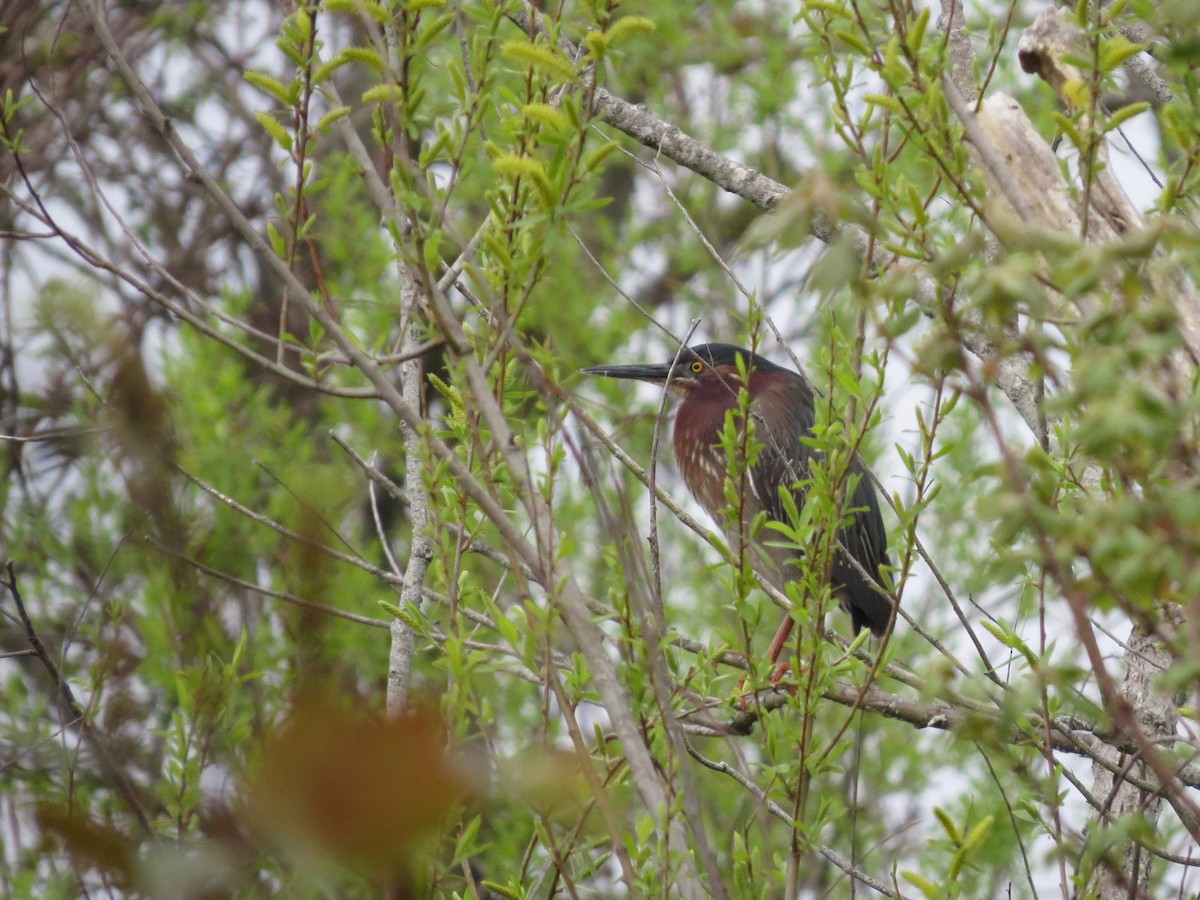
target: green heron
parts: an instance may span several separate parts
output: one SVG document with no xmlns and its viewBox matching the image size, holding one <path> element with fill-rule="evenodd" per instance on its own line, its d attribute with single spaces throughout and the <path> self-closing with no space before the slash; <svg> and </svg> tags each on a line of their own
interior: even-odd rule
<svg viewBox="0 0 1200 900">
<path fill-rule="evenodd" d="M 747 469 L 748 492 L 742 503 L 741 521 L 748 523 L 763 510 L 769 519 L 786 523 L 790 520 L 780 491 L 789 491 L 798 509 L 805 502 L 802 482 L 808 478 L 808 464 L 819 454 L 802 439 L 810 434 L 815 420 L 814 394 L 802 376 L 740 347 L 711 342 L 682 350 L 675 361 L 659 364 L 600 366 L 582 369 L 584 373 L 655 383 L 683 398 L 674 423 L 673 444 L 677 466 L 689 491 L 734 542 L 743 532 L 730 518 L 724 485 L 730 468 L 719 439 L 728 411 L 737 409 L 743 371 L 748 375 L 749 413 L 755 423 L 755 440 L 762 445 L 755 463 Z M 850 616 L 855 634 L 867 627 L 878 637 L 886 631 L 892 618 L 892 602 L 883 590 L 882 568 L 889 565 L 885 530 L 874 486 L 861 461 L 855 456 L 848 469 L 857 481 L 849 505 L 854 520 L 838 532 L 839 547 L 831 569 L 831 587 Z M 756 570 L 780 591 L 803 552 L 795 547 L 761 546 L 755 556 Z M 771 660 L 775 663 L 792 629 L 792 617 L 786 617 L 771 645 Z"/>
</svg>

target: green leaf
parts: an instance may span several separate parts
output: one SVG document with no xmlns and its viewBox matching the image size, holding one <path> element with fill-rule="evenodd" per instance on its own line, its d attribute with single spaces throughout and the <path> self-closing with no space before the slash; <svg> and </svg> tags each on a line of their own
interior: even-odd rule
<svg viewBox="0 0 1200 900">
<path fill-rule="evenodd" d="M 607 52 L 608 46 L 608 39 L 604 33 L 592 31 L 585 36 L 584 41 L 587 50 L 587 54 L 589 58 L 595 61 L 603 60 Z"/>
<path fill-rule="evenodd" d="M 15 100 L 13 91 L 10 89 L 6 91 L 3 106 L 2 117 L 4 121 L 11 121 L 16 114 L 23 108 L 32 102 L 34 98 L 31 94 Z"/>
<path fill-rule="evenodd" d="M 524 892 L 519 891 L 494 881 L 484 879 L 480 881 L 480 885 L 486 889 L 501 896 L 515 900 L 521 900 L 525 896 Z"/>
<path fill-rule="evenodd" d="M 512 179 L 525 178 L 532 181 L 547 207 L 552 206 L 556 199 L 554 190 L 544 168 L 540 162 L 530 157 L 513 154 L 502 154 L 491 161 L 494 169 L 500 174 Z"/>
<path fill-rule="evenodd" d="M 384 65 L 382 59 L 376 51 L 370 48 L 362 47 L 348 47 L 339 52 L 338 58 L 343 59 L 347 62 L 352 62 L 367 66 L 377 72 L 384 72 Z"/>
<path fill-rule="evenodd" d="M 589 154 L 584 163 L 584 170 L 590 172 L 594 170 L 615 150 L 619 148 L 619 142 L 613 140 L 602 144 Z"/>
<path fill-rule="evenodd" d="M 652 20 L 642 16 L 632 15 L 623 17 L 612 23 L 605 33 L 610 45 L 618 44 L 635 36 L 653 33 L 656 29 L 656 25 Z"/>
<path fill-rule="evenodd" d="M 994 816 L 989 815 L 972 828 L 963 841 L 962 848 L 965 851 L 973 852 L 979 848 L 984 842 L 989 834 L 994 823 Z"/>
<path fill-rule="evenodd" d="M 1058 127 L 1067 137 L 1076 148 L 1082 147 L 1082 137 L 1074 123 L 1070 118 L 1058 112 L 1054 112 L 1052 116 L 1055 123 Z"/>
<path fill-rule="evenodd" d="M 290 153 L 293 145 L 293 136 L 275 118 L 268 113 L 262 111 L 255 113 L 256 119 L 280 146 Z"/>
<path fill-rule="evenodd" d="M 995 817 L 988 816 L 971 830 L 952 857 L 948 870 L 948 877 L 951 882 L 956 881 L 962 870 L 971 860 L 972 856 L 987 837 Z"/>
<path fill-rule="evenodd" d="M 980 624 L 1005 646 L 1015 650 L 1022 654 L 1031 667 L 1036 666 L 1038 660 L 1036 655 L 1033 651 L 1016 633 L 1000 622 L 994 622 L 988 619 L 981 619 Z"/>
<path fill-rule="evenodd" d="M 907 38 L 907 45 L 910 52 L 914 57 L 919 55 L 931 14 L 931 7 L 925 6 L 920 12 L 915 22 L 909 30 Z"/>
<path fill-rule="evenodd" d="M 1128 105 L 1114 112 L 1105 124 L 1105 132 L 1116 131 L 1123 123 L 1145 111 L 1150 109 L 1150 103 L 1143 101 L 1139 101 Z"/>
<path fill-rule="evenodd" d="M 229 668 L 233 673 L 237 671 L 248 640 L 248 631 L 244 626 L 240 631 L 238 640 L 230 659 Z"/>
<path fill-rule="evenodd" d="M 568 133 L 571 129 L 570 120 L 562 111 L 548 104 L 540 103 L 528 103 L 522 109 L 523 115 L 531 121 L 544 125 L 553 130 L 560 133 Z"/>
<path fill-rule="evenodd" d="M 936 885 L 917 873 L 905 869 L 901 874 L 904 879 L 916 887 L 930 900 L 939 900 L 943 894 Z"/>
<path fill-rule="evenodd" d="M 455 21 L 456 16 L 454 12 L 448 12 L 423 27 L 419 33 L 416 44 L 417 48 L 424 48 L 433 43 L 443 31 Z M 439 6 L 443 5 L 442 0 L 438 1 L 435 5 Z"/>
<path fill-rule="evenodd" d="M 852 12 L 843 4 L 829 0 L 806 0 L 808 1 L 804 4 L 806 8 L 819 11 L 831 17 L 853 20 L 854 16 Z"/>
<path fill-rule="evenodd" d="M 315 85 L 319 85 L 328 80 L 331 75 L 347 61 L 339 55 L 333 59 L 321 63 L 313 70 L 312 80 Z"/>
<path fill-rule="evenodd" d="M 382 600 L 378 602 L 381 608 L 402 622 L 415 632 L 422 633 L 424 629 L 423 624 L 419 616 L 416 612 Z"/>
<path fill-rule="evenodd" d="M 267 227 L 268 238 L 276 255 L 283 259 L 286 255 L 286 242 L 274 222 L 268 220 Z"/>
<path fill-rule="evenodd" d="M 362 103 L 390 103 L 403 104 L 404 98 L 404 92 L 398 85 L 390 83 L 375 85 L 362 94 Z"/>
<path fill-rule="evenodd" d="M 279 101 L 282 105 L 290 107 L 295 105 L 298 99 L 298 87 L 294 85 L 286 86 L 270 76 L 263 73 L 252 71 L 246 71 L 243 76 L 245 80 L 255 87 Z"/>
<path fill-rule="evenodd" d="M 1116 34 L 1110 38 L 1104 39 L 1101 43 L 1099 58 L 1099 67 L 1101 72 L 1106 73 L 1111 72 L 1125 61 L 1141 52 L 1145 49 L 1145 45 L 1132 42 L 1121 34 Z"/>
<path fill-rule="evenodd" d="M 323 115 L 318 121 L 315 128 L 316 132 L 324 132 L 333 123 L 349 115 L 352 111 L 349 106 L 344 105 L 331 110 Z"/>
<path fill-rule="evenodd" d="M 324 0 L 323 6 L 326 11 L 358 15 L 364 14 L 370 17 L 377 23 L 383 25 L 390 23 L 392 19 L 391 13 L 385 6 L 373 0 Z"/>
<path fill-rule="evenodd" d="M 835 29 L 832 33 L 837 38 L 855 50 L 861 55 L 867 57 L 871 56 L 871 51 L 869 46 L 859 34 L 845 29 Z"/>
<path fill-rule="evenodd" d="M 307 44 L 311 38 L 312 32 L 312 18 L 304 7 L 300 6 L 293 15 L 292 21 L 303 43 Z"/>
<path fill-rule="evenodd" d="M 946 811 L 939 807 L 934 807 L 934 814 L 952 842 L 957 846 L 960 842 L 960 833 L 954 821 Z"/>
<path fill-rule="evenodd" d="M 426 168 L 433 163 L 447 146 L 451 136 L 449 132 L 445 130 L 441 130 L 430 144 L 422 149 L 420 153 L 418 162 L 422 168 Z"/>
<path fill-rule="evenodd" d="M 1090 105 L 1091 91 L 1089 84 L 1085 81 L 1080 79 L 1069 79 L 1063 84 L 1062 93 L 1065 99 L 1077 109 L 1086 109 Z"/>
<path fill-rule="evenodd" d="M 476 842 L 482 819 L 477 815 L 470 819 L 457 839 L 454 854 L 454 863 L 460 863 L 479 851 Z"/>
<path fill-rule="evenodd" d="M 863 94 L 863 99 L 866 103 L 884 108 L 895 113 L 903 113 L 903 108 L 898 99 L 892 96 L 874 93 Z"/>
<path fill-rule="evenodd" d="M 528 41 L 511 40 L 504 43 L 501 49 L 502 55 L 511 61 L 525 64 L 535 69 L 540 70 L 561 81 L 579 82 L 578 76 L 572 64 L 558 51 L 545 45 L 535 44 Z"/>
</svg>

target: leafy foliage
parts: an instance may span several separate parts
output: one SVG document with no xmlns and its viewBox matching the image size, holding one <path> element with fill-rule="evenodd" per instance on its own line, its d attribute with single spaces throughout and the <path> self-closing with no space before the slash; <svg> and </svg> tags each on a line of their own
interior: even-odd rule
<svg viewBox="0 0 1200 900">
<path fill-rule="evenodd" d="M 352 1 L 111 6 L 50 1 L 0 11 L 0 208 L 3 212 L 0 533 L 8 559 L 0 698 L 6 895 L 643 896 L 1118 896 L 1194 892 L 1196 623 L 1200 588 L 1196 437 L 1196 98 L 1194 38 L 1177 4 L 1078 5 L 1079 42 L 1056 58 L 1071 69 L 1056 94 L 1017 70 L 1024 9 L 892 4 L 802 0 L 791 20 L 771 5 L 620 5 Z M 700 338 L 731 341 L 804 369 L 820 395 L 809 443 L 819 454 L 785 523 L 743 517 L 747 534 L 804 551 L 785 592 L 760 584 L 749 554 L 698 524 L 670 462 L 666 398 L 648 388 L 577 380 L 578 367 L 611 360 L 659 359 Z M 829 581 L 858 453 L 880 478 L 901 618 L 882 644 L 849 637 Z M 982 158 L 974 93 L 1011 93 L 1057 154 L 1079 227 L 1053 227 L 1012 200 L 1026 160 Z M 1113 231 L 1093 212 L 1117 164 L 1103 142 L 1136 126 L 1162 137 L 1152 220 Z M 723 426 L 729 511 L 739 517 L 761 439 L 745 392 Z M 780 614 L 797 622 L 782 673 L 762 655 Z"/>
</svg>

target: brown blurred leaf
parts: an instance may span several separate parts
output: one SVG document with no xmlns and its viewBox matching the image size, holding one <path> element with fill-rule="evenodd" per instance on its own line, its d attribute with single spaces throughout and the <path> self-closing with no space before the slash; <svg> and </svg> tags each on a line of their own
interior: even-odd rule
<svg viewBox="0 0 1200 900">
<path fill-rule="evenodd" d="M 310 848 L 381 870 L 406 862 L 420 846 L 420 842 L 472 793 L 471 780 L 461 761 L 447 750 L 443 723 L 431 710 L 416 708 L 391 721 L 349 711 L 328 697 L 312 694 L 298 701 L 289 719 L 277 733 L 267 739 L 248 787 L 249 814 L 253 823 L 272 838 L 301 850 Z"/>
<path fill-rule="evenodd" d="M 44 804 L 37 808 L 36 819 L 43 834 L 58 836 L 76 867 L 82 870 L 96 868 L 118 887 L 130 886 L 135 848 L 128 837 L 110 825 L 90 821 L 75 811 Z"/>
<path fill-rule="evenodd" d="M 114 415 L 115 433 L 125 453 L 130 456 L 160 463 L 174 454 L 173 427 L 168 400 L 153 384 L 140 354 L 135 347 L 116 347 L 116 360 L 107 398 L 109 407 Z"/>
</svg>

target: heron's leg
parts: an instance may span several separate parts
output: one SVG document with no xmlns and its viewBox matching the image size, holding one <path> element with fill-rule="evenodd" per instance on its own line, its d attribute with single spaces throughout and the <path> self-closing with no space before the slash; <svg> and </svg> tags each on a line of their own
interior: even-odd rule
<svg viewBox="0 0 1200 900">
<path fill-rule="evenodd" d="M 794 621 L 790 614 L 786 614 L 775 635 L 770 646 L 769 653 L 769 658 L 772 663 L 776 663 L 781 655 L 794 627 Z"/>
<path fill-rule="evenodd" d="M 794 627 L 794 621 L 790 614 L 786 614 L 771 643 L 768 653 L 771 664 L 776 664 L 781 656 Z M 770 679 L 771 685 L 777 685 L 791 670 L 790 663 L 785 662 L 776 667 Z M 746 697 L 743 693 L 742 700 L 743 709 L 747 708 Z M 745 688 L 745 679 L 743 679 L 742 688 Z"/>
<path fill-rule="evenodd" d="M 790 614 L 786 614 L 771 643 L 768 653 L 770 664 L 775 665 L 781 656 L 794 627 L 794 621 Z M 770 685 L 777 685 L 791 670 L 791 663 L 785 662 L 776 667 L 770 679 Z"/>
<path fill-rule="evenodd" d="M 769 659 L 772 664 L 777 663 L 794 628 L 794 621 L 790 614 L 786 614 L 771 643 L 769 650 Z M 771 678 L 771 683 L 776 684 L 784 678 L 791 670 L 791 663 L 785 662 L 777 666 Z"/>
</svg>

